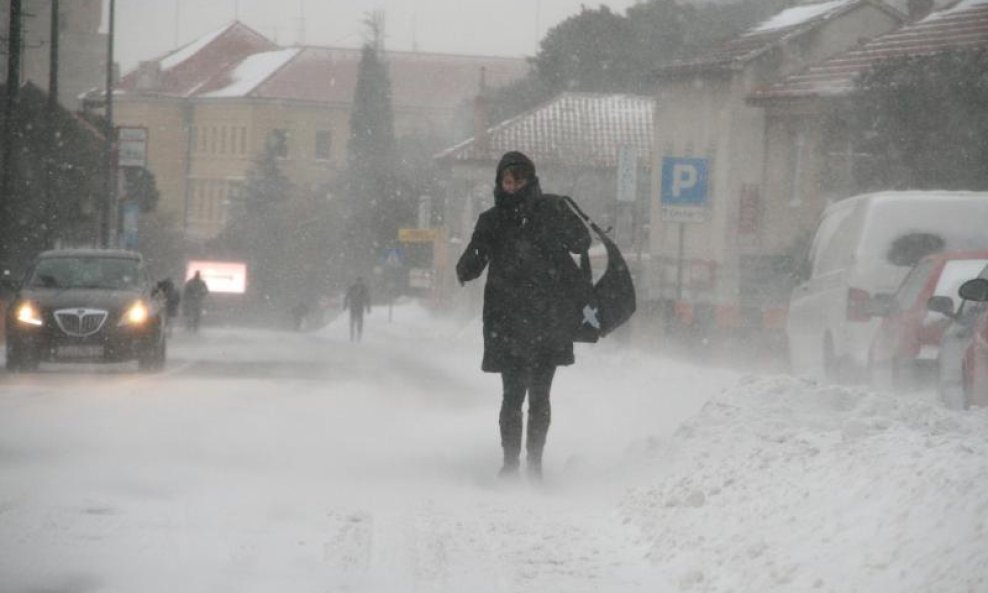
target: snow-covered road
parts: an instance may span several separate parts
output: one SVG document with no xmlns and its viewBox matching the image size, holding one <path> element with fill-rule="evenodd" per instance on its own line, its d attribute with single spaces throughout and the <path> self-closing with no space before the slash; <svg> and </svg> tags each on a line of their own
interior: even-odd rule
<svg viewBox="0 0 988 593">
<path fill-rule="evenodd" d="M 127 366 L 97 369 L 50 367 L 35 375 L 0 375 L 0 591 L 93 592 L 445 591 L 452 592 L 708 591 L 740 593 L 805 591 L 981 593 L 988 590 L 988 413 L 953 413 L 922 397 L 895 398 L 858 389 L 821 386 L 784 376 L 756 376 L 698 367 L 610 344 L 579 347 L 577 365 L 559 371 L 553 393 L 553 416 L 543 485 L 497 481 L 499 378 L 479 372 L 479 326 L 432 318 L 416 304 L 396 308 L 393 324 L 377 309 L 369 318 L 364 343 L 350 345 L 342 322 L 305 334 L 209 328 L 200 336 L 176 335 L 167 372 L 158 376 L 137 375 Z"/>
</svg>

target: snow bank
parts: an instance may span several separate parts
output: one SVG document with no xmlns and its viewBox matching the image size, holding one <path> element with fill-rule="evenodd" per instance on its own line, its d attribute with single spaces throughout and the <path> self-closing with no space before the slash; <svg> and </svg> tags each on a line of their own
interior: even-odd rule
<svg viewBox="0 0 988 593">
<path fill-rule="evenodd" d="M 632 489 L 621 506 L 627 521 L 639 527 L 653 562 L 684 590 L 711 592 L 831 591 L 836 592 L 968 592 L 988 590 L 988 411 L 960 414 L 923 401 L 885 396 L 851 388 L 824 386 L 789 377 L 749 378 L 707 403 L 700 412 L 651 451 L 657 474 L 650 486 Z"/>
</svg>

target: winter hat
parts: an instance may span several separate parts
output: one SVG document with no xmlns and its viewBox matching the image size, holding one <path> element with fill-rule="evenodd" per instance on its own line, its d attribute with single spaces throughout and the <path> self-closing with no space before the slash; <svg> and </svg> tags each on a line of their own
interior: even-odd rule
<svg viewBox="0 0 988 593">
<path fill-rule="evenodd" d="M 511 151 L 504 154 L 498 164 L 496 173 L 495 186 L 500 187 L 502 177 L 505 169 L 512 166 L 516 166 L 520 168 L 524 178 L 531 180 L 535 178 L 535 166 L 532 160 L 522 153 L 517 151 Z"/>
</svg>

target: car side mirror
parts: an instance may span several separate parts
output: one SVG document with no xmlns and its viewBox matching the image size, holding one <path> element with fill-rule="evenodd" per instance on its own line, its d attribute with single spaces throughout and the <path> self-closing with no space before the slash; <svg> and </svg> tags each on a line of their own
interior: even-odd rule
<svg viewBox="0 0 988 593">
<path fill-rule="evenodd" d="M 939 313 L 951 318 L 955 317 L 955 312 L 952 298 L 948 296 L 932 296 L 927 302 L 927 310 L 932 312 Z"/>
<path fill-rule="evenodd" d="M 877 293 L 869 299 L 863 311 L 871 317 L 886 317 L 892 314 L 895 309 L 895 302 L 892 294 L 882 293 Z"/>
<path fill-rule="evenodd" d="M 962 284 L 958 292 L 960 297 L 965 300 L 980 302 L 984 302 L 988 301 L 988 279 L 980 278 L 969 280 Z"/>
</svg>

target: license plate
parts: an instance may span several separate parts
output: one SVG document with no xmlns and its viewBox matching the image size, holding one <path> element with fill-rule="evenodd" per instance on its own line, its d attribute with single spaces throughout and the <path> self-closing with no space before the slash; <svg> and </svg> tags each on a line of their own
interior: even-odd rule
<svg viewBox="0 0 988 593">
<path fill-rule="evenodd" d="M 102 357 L 104 353 L 104 347 L 101 345 L 63 345 L 56 348 L 56 353 L 59 358 L 93 358 Z"/>
</svg>

